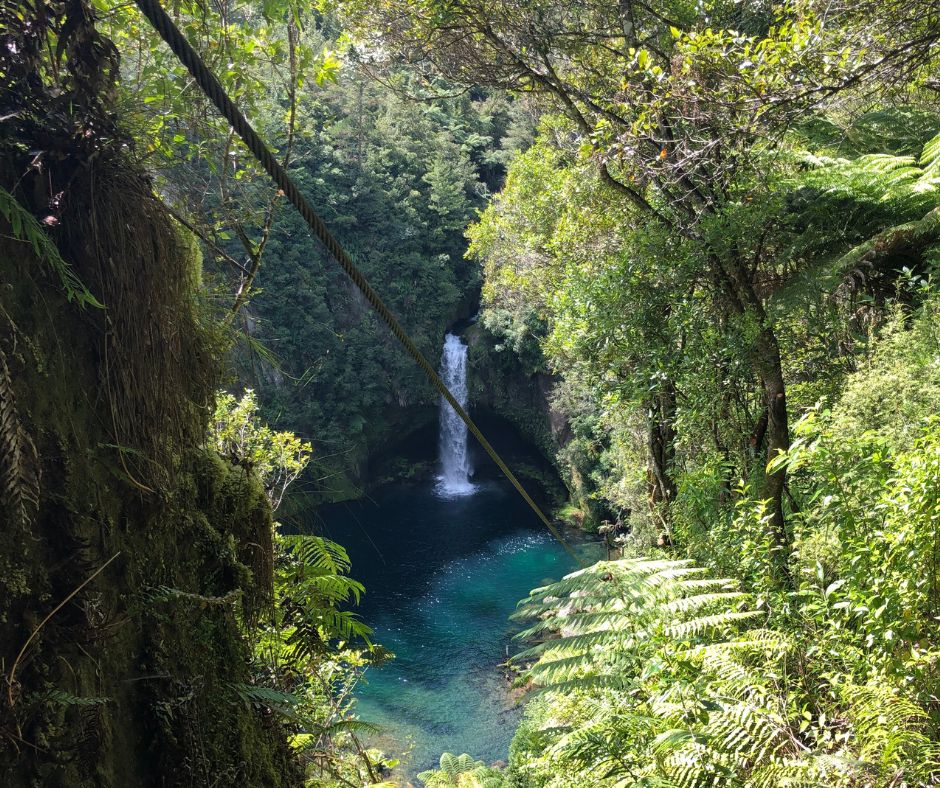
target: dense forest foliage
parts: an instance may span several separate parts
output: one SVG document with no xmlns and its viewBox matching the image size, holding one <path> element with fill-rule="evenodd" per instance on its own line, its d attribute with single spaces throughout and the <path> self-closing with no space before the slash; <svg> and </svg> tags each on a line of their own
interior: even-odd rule
<svg viewBox="0 0 940 788">
<path fill-rule="evenodd" d="M 437 357 L 445 329 L 476 311 L 481 283 L 478 267 L 465 260 L 465 227 L 503 180 L 509 157 L 529 144 L 534 133 L 534 112 L 524 100 L 512 100 L 507 94 L 452 86 L 437 78 L 429 87 L 408 70 L 392 67 L 373 73 L 359 60 L 331 12 L 297 8 L 286 25 L 285 9 L 244 4 L 226 8 L 221 22 L 204 18 L 197 4 L 184 10 L 183 25 L 201 38 L 209 65 L 225 63 L 217 73 L 278 151 L 292 176 L 429 359 Z M 258 389 L 267 419 L 317 441 L 320 448 L 299 487 L 315 500 L 355 497 L 363 492 L 368 460 L 388 442 L 436 417 L 436 397 L 420 372 L 371 312 L 367 303 L 308 233 L 301 219 L 275 194 L 253 160 L 199 96 L 190 94 L 183 68 L 159 48 L 139 46 L 141 39 L 155 45 L 155 36 L 132 10 L 117 9 L 102 20 L 126 56 L 122 64 L 130 90 L 122 94 L 122 105 L 156 170 L 174 216 L 204 241 L 212 297 L 233 302 L 229 318 L 239 332 L 232 366 L 239 385 Z"/>
<path fill-rule="evenodd" d="M 532 593 L 517 608 L 520 650 L 513 660 L 526 709 L 504 766 L 449 752 L 419 777 L 427 786 L 928 786 L 940 783 L 940 292 L 940 110 L 936 75 L 940 9 L 934 2 L 477 0 L 342 0 L 306 6 L 283 0 L 174 4 L 171 14 L 429 358 L 437 355 L 445 329 L 481 309 L 474 355 L 493 396 L 527 381 L 534 397 L 523 413 L 571 493 L 579 524 L 602 533 L 613 555 Z M 353 690 L 367 670 L 389 657 L 353 610 L 363 590 L 342 546 L 318 536 L 280 536 L 271 517 L 296 486 L 330 499 L 362 494 L 364 466 L 380 447 L 434 417 L 435 393 L 133 6 L 83 1 L 10 3 L 0 5 L 0 199 L 3 288 L 0 294 L 0 767 L 15 785 L 394 785 L 396 756 L 370 747 L 371 726 L 356 717 Z"/>
<path fill-rule="evenodd" d="M 445 328 L 473 313 L 480 286 L 478 268 L 465 261 L 464 227 L 500 180 L 504 159 L 512 150 L 514 132 L 525 134 L 525 118 L 514 119 L 512 105 L 502 98 L 473 98 L 461 91 L 452 99 L 416 103 L 371 80 L 352 66 L 301 105 L 295 146 L 305 154 L 296 160 L 294 175 L 329 223 L 429 358 L 437 358 Z M 267 411 L 280 423 L 311 437 L 337 459 L 318 461 L 319 478 L 335 474 L 318 486 L 324 497 L 344 497 L 344 483 L 356 482 L 360 464 L 393 433 L 413 428 L 413 422 L 435 416 L 436 397 L 421 373 L 314 242 L 306 240 L 302 220 L 286 210 L 275 219 L 266 253 L 269 262 L 257 277 L 258 292 L 246 313 L 253 335 L 264 347 L 260 357 L 250 352 L 242 375 L 262 388 Z"/>
<path fill-rule="evenodd" d="M 450 79 L 538 94 L 545 109 L 535 145 L 513 162 L 506 186 L 470 231 L 472 255 L 484 263 L 484 322 L 510 346 L 536 353 L 561 380 L 554 393 L 575 432 L 564 454 L 590 456 L 596 493 L 621 529 L 624 557 L 534 592 L 519 615 L 537 621 L 523 636 L 547 640 L 516 657 L 539 691 L 514 742 L 508 780 L 518 784 L 926 785 L 937 779 L 935 610 L 938 507 L 936 277 L 940 138 L 931 65 L 938 32 L 936 10 L 900 3 L 850 5 L 709 3 L 539 4 L 496 2 L 457 7 L 389 2 L 377 6 L 349 5 L 364 37 L 428 62 Z M 678 560 L 642 559 L 657 544 Z"/>
</svg>

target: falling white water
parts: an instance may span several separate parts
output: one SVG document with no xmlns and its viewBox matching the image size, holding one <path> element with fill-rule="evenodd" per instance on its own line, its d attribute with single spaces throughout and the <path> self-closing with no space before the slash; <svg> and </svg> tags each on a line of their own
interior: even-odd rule
<svg viewBox="0 0 940 788">
<path fill-rule="evenodd" d="M 437 490 L 444 496 L 453 497 L 471 494 L 475 488 L 469 481 L 472 469 L 468 448 L 468 431 L 466 425 L 447 401 L 441 396 L 440 409 L 440 451 L 441 473 Z M 456 335 L 446 334 L 441 363 L 441 377 L 459 403 L 466 409 L 468 400 L 468 391 L 466 375 L 467 347 Z"/>
</svg>

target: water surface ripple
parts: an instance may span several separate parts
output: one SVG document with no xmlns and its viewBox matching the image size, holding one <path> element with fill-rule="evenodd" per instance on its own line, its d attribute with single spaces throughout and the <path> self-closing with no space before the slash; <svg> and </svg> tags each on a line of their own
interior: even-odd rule
<svg viewBox="0 0 940 788">
<path fill-rule="evenodd" d="M 500 668 L 515 627 L 507 618 L 530 589 L 560 577 L 574 568 L 571 560 L 507 483 L 488 481 L 479 484 L 475 495 L 457 498 L 440 498 L 432 486 L 391 486 L 369 500 L 321 508 L 323 533 L 346 546 L 353 562 L 353 575 L 365 584 L 367 593 L 359 610 L 379 641 L 396 654 L 396 659 L 367 673 L 368 682 L 357 692 L 359 716 L 384 728 L 381 743 L 388 752 L 413 748 L 405 772 L 410 775 L 435 765 L 442 751 L 466 752 L 487 762 L 507 759 L 509 742 L 520 710 L 508 691 L 505 669 Z M 596 559 L 597 545 L 587 543 L 578 547 Z"/>
</svg>

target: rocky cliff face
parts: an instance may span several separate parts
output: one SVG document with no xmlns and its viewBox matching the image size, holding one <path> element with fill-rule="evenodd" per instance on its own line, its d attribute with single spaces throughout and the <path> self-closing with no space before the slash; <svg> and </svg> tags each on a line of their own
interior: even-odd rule
<svg viewBox="0 0 940 788">
<path fill-rule="evenodd" d="M 492 442 L 520 476 L 529 480 L 551 505 L 558 506 L 567 498 L 566 486 L 571 474 L 566 464 L 559 460 L 559 452 L 570 440 L 570 430 L 564 415 L 552 407 L 550 400 L 553 380 L 548 374 L 528 374 L 519 360 L 511 351 L 497 351 L 494 338 L 479 325 L 465 327 L 461 335 L 469 346 L 468 377 L 470 412 Z M 335 501 L 356 498 L 375 485 L 393 480 L 431 478 L 437 471 L 438 397 L 431 395 L 426 402 L 387 407 L 368 415 L 360 433 L 347 436 L 343 454 L 328 473 L 330 477 L 321 487 L 320 500 Z M 474 443 L 471 448 L 477 458 L 478 474 L 496 472 Z"/>
<path fill-rule="evenodd" d="M 544 373 L 528 374 L 515 354 L 508 350 L 496 350 L 494 338 L 478 322 L 463 334 L 470 347 L 470 373 L 471 401 L 475 409 L 484 409 L 500 416 L 513 424 L 528 441 L 547 459 L 554 462 L 558 448 L 567 441 L 568 425 L 562 414 L 552 408 L 550 400 L 552 378 Z"/>
<path fill-rule="evenodd" d="M 558 381 L 546 372 L 530 372 L 516 354 L 505 348 L 500 348 L 496 338 L 478 322 L 464 333 L 470 346 L 471 380 L 471 400 L 476 412 L 493 413 L 513 425 L 550 465 L 556 506 L 567 500 L 568 505 L 559 510 L 574 524 L 591 529 L 607 515 L 593 494 L 594 484 L 590 477 L 595 462 L 576 446 L 568 416 L 553 403 L 553 389 Z"/>
</svg>

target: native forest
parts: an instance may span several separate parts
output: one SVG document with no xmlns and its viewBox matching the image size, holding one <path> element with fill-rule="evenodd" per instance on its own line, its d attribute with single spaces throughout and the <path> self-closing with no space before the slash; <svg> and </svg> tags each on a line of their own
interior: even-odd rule
<svg viewBox="0 0 940 788">
<path fill-rule="evenodd" d="M 940 785 L 940 0 L 0 0 L 0 787 L 44 788 L 921 788 Z"/>
</svg>

